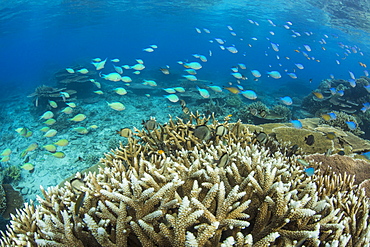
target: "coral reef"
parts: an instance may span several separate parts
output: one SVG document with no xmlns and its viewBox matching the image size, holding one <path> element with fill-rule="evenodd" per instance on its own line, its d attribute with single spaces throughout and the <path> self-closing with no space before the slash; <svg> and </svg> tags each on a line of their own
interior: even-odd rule
<svg viewBox="0 0 370 247">
<path fill-rule="evenodd" d="M 361 129 L 360 130 L 359 124 L 356 118 L 343 112 L 331 111 L 336 114 L 336 118 L 334 119 L 324 120 L 326 119 L 321 118 L 320 121 L 321 124 L 326 124 L 332 126 L 341 128 L 342 130 L 349 131 L 357 135 L 360 135 L 364 133 Z M 348 122 L 351 121 L 355 123 L 356 124 L 356 128 L 355 129 L 351 129 L 349 128 L 347 123 L 345 122 Z"/>
<path fill-rule="evenodd" d="M 66 90 L 66 88 L 54 88 L 49 86 L 43 85 L 38 87 L 37 87 L 33 93 L 27 96 L 33 98 L 34 105 L 37 107 L 41 106 L 42 107 L 48 109 L 50 109 L 49 100 L 51 100 L 56 102 L 58 102 L 72 101 L 76 99 L 73 97 L 63 97 L 63 93 L 68 93 L 66 94 L 70 96 L 76 93 L 76 91 L 74 90 Z"/>
<path fill-rule="evenodd" d="M 228 107 L 239 108 L 243 105 L 243 102 L 239 96 L 234 94 L 231 94 L 226 97 L 225 102 Z"/>
<path fill-rule="evenodd" d="M 66 182 L 64 187 L 51 187 L 42 191 L 45 198 L 38 198 L 40 205 L 28 204 L 13 217 L 10 225 L 0 241 L 2 246 L 175 246 L 257 246 L 328 246 L 341 244 L 341 246 L 365 246 L 370 238 L 369 201 L 353 182 L 353 177 L 339 177 L 334 174 L 320 176 L 320 170 L 313 176 L 307 176 L 295 157 L 285 156 L 286 147 L 271 146 L 270 140 L 250 133 L 248 129 L 239 122 L 230 124 L 227 117 L 222 124 L 213 119 L 191 114 L 189 122 L 185 123 L 180 119 L 171 120 L 165 125 L 158 124 L 155 128 L 135 131 L 136 137 L 130 137 L 127 146 L 121 146 L 100 161 L 106 166 L 100 168 L 98 173 L 76 174 L 76 179 Z M 199 126 L 210 131 L 210 139 L 199 134 Z"/>
<path fill-rule="evenodd" d="M 292 113 L 291 111 L 287 106 L 283 105 L 275 105 L 274 107 L 273 105 L 272 111 L 275 112 L 275 113 L 283 118 L 282 120 L 285 121 L 290 121 L 288 120 L 292 119 Z"/>
<path fill-rule="evenodd" d="M 16 181 L 20 179 L 21 173 L 21 169 L 18 167 L 20 166 L 13 165 L 6 167 L 2 172 L 3 177 L 3 181 L 4 183 L 8 183 Z"/>
</svg>

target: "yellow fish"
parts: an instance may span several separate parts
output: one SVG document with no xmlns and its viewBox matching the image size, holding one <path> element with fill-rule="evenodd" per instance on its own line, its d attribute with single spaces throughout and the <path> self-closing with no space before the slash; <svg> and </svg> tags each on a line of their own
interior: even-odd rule
<svg viewBox="0 0 370 247">
<path fill-rule="evenodd" d="M 115 110 L 120 111 L 125 110 L 125 107 L 122 103 L 118 102 L 113 102 L 111 103 L 107 102 L 108 106 Z"/>
<path fill-rule="evenodd" d="M 44 145 L 43 148 L 44 148 L 48 151 L 52 153 L 56 152 L 57 147 L 55 145 L 49 144 L 48 145 Z"/>
<path fill-rule="evenodd" d="M 80 73 L 83 74 L 87 74 L 89 71 L 85 68 L 81 69 L 76 71 Z"/>
<path fill-rule="evenodd" d="M 97 129 L 99 127 L 96 125 L 92 125 L 88 127 L 92 129 Z"/>
<path fill-rule="evenodd" d="M 57 121 L 55 119 L 51 118 L 43 122 L 44 123 L 48 125 L 52 125 Z"/>
<path fill-rule="evenodd" d="M 103 91 L 99 90 L 95 90 L 97 91 L 92 91 L 95 93 L 100 95 L 104 94 Z"/>
<path fill-rule="evenodd" d="M 60 152 L 56 152 L 52 154 L 51 155 L 57 158 L 64 158 L 65 156 L 65 154 L 64 153 L 59 151 Z"/>
<path fill-rule="evenodd" d="M 66 71 L 69 73 L 75 73 L 75 71 L 71 68 L 66 68 Z"/>
<path fill-rule="evenodd" d="M 26 134 L 23 136 L 27 137 L 31 137 L 33 134 L 33 132 L 28 130 Z"/>
<path fill-rule="evenodd" d="M 73 108 L 69 106 L 67 107 L 66 107 L 60 112 L 67 114 L 71 114 L 73 112 Z"/>
<path fill-rule="evenodd" d="M 49 111 L 45 112 L 40 118 L 41 119 L 49 119 L 53 117 L 54 116 L 53 112 Z"/>
<path fill-rule="evenodd" d="M 73 128 L 73 130 L 80 134 L 87 134 L 88 132 L 88 130 L 84 127 L 75 127 L 77 128 Z"/>
<path fill-rule="evenodd" d="M 10 159 L 10 157 L 8 156 L 4 156 L 0 161 L 1 162 L 8 162 Z"/>
<path fill-rule="evenodd" d="M 82 120 L 86 119 L 86 115 L 82 114 L 79 114 L 73 117 L 74 118 L 69 119 L 70 121 L 79 122 L 84 121 Z"/>
<path fill-rule="evenodd" d="M 25 150 L 25 151 L 29 152 L 35 150 L 37 147 L 38 149 L 38 144 L 37 143 L 33 143 L 29 145 Z"/>
<path fill-rule="evenodd" d="M 53 108 L 57 108 L 58 106 L 56 102 L 55 101 L 49 100 L 49 105 Z"/>
<path fill-rule="evenodd" d="M 30 163 L 26 163 L 22 165 L 21 168 L 23 168 L 25 170 L 30 171 L 34 170 L 34 166 Z"/>
<path fill-rule="evenodd" d="M 1 154 L 1 156 L 9 156 L 11 153 L 12 152 L 10 148 L 6 148 Z"/>
<path fill-rule="evenodd" d="M 70 107 L 75 108 L 76 106 L 76 104 L 72 102 L 68 102 L 70 103 L 65 103 Z"/>
<path fill-rule="evenodd" d="M 43 136 L 46 137 L 52 137 L 56 135 L 57 133 L 58 132 L 54 129 L 50 129 L 50 130 L 46 132 Z"/>
<path fill-rule="evenodd" d="M 67 146 L 69 143 L 67 139 L 63 139 L 59 140 L 57 142 L 53 143 L 58 146 Z"/>
<path fill-rule="evenodd" d="M 51 129 L 49 128 L 51 127 L 44 126 L 46 127 L 42 127 L 40 130 L 40 131 L 45 132 L 46 132 Z"/>
<path fill-rule="evenodd" d="M 127 93 L 127 92 L 124 88 L 120 87 L 119 88 L 115 88 L 114 90 L 117 94 L 122 95 L 128 94 Z"/>
</svg>

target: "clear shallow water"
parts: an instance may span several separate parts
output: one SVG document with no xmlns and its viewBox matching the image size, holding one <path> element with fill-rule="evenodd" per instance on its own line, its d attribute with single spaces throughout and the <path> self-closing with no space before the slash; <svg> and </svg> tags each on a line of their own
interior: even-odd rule
<svg viewBox="0 0 370 247">
<path fill-rule="evenodd" d="M 301 1 L 256 1 L 251 4 L 240 1 L 154 1 L 5 1 L 0 7 L 0 55 L 2 62 L 0 85 L 5 89 L 32 92 L 36 85 L 53 83 L 53 75 L 57 70 L 78 64 L 88 64 L 93 57 L 119 57 L 123 63 L 133 63 L 136 58 L 144 59 L 148 69 L 156 69 L 167 64 L 181 71 L 181 67 L 175 62 L 179 60 L 194 60 L 191 54 L 197 53 L 207 55 L 210 49 L 214 54 L 199 74 L 199 79 L 218 80 L 221 84 L 233 79 L 230 75 L 230 67 L 240 63 L 245 63 L 248 69 L 258 69 L 263 73 L 269 70 L 294 70 L 294 63 L 305 64 L 305 69 L 297 72 L 298 76 L 297 83 L 304 83 L 312 78 L 312 88 L 332 73 L 338 78 L 349 79 L 348 70 L 353 71 L 358 76 L 363 75 L 363 68 L 358 65 L 358 61 L 366 62 L 366 56 L 362 57 L 358 54 L 351 54 L 338 66 L 334 60 L 343 57 L 344 49 L 338 47 L 338 41 L 350 46 L 358 46 L 366 54 L 368 47 L 366 32 L 349 25 L 339 26 L 336 18 L 334 22 L 332 13 L 324 11 L 314 6 L 322 7 L 324 3 Z M 214 41 L 213 45 L 207 41 L 216 37 L 225 39 L 227 45 L 235 45 L 239 51 L 236 55 L 222 51 Z M 313 50 L 310 54 L 321 61 L 320 63 L 309 61 L 295 51 L 304 44 L 309 44 Z M 266 77 L 262 86 L 273 87 L 292 79 L 284 75 L 280 82 Z M 141 50 L 150 44 L 156 44 L 160 47 L 155 53 L 146 53 Z M 321 50 L 318 41 L 328 34 L 326 51 Z M 280 51 L 276 53 L 270 48 L 270 41 L 279 44 Z M 195 32 L 195 27 L 210 29 L 210 34 Z M 286 30 L 283 26 L 290 20 L 293 24 L 290 30 Z M 227 25 L 233 27 L 237 37 L 230 35 Z M 303 35 L 292 39 L 292 29 Z M 258 22 L 259 26 L 249 23 L 248 18 Z M 277 26 L 273 27 L 266 20 L 271 19 Z M 346 19 L 343 24 L 356 22 Z M 313 32 L 310 37 L 302 32 Z M 286 56 L 291 57 L 290 61 L 284 60 Z M 268 31 L 273 31 L 276 35 L 271 35 Z M 276 55 L 280 55 L 280 60 L 276 60 Z M 258 41 L 250 40 L 257 36 Z M 246 77 L 251 77 L 250 73 L 246 73 Z"/>
</svg>

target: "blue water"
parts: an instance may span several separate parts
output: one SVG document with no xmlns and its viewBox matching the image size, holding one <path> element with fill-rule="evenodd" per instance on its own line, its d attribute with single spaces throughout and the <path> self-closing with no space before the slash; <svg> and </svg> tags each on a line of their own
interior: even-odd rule
<svg viewBox="0 0 370 247">
<path fill-rule="evenodd" d="M 60 69 L 79 64 L 87 66 L 93 57 L 120 58 L 123 64 L 133 64 L 136 58 L 144 59 L 147 69 L 157 70 L 161 66 L 168 65 L 181 73 L 182 68 L 176 61 L 195 60 L 191 55 L 195 53 L 206 55 L 212 50 L 212 55 L 199 73 L 197 78 L 214 81 L 223 85 L 234 78 L 230 75 L 230 68 L 238 63 L 245 63 L 248 69 L 244 76 L 253 78 L 248 70 L 257 69 L 264 75 L 259 85 L 248 81 L 257 92 L 276 88 L 290 81 L 314 89 L 321 80 L 328 78 L 331 73 L 337 78 L 349 79 L 349 69 L 358 77 L 362 75 L 364 68 L 358 65 L 359 60 L 366 64 L 369 46 L 365 38 L 366 32 L 351 26 L 341 26 L 330 23 L 330 15 L 304 1 L 259 1 L 251 4 L 243 1 L 61 1 L 7 1 L 0 4 L 0 46 L 1 68 L 0 84 L 5 97 L 14 91 L 29 93 L 37 86 L 43 84 L 53 84 L 53 74 Z M 225 46 L 234 45 L 238 50 L 237 54 L 221 50 L 216 42 L 208 42 L 216 37 L 226 40 Z M 353 48 L 357 47 L 366 55 L 350 54 L 343 60 L 345 49 L 338 47 L 338 41 Z M 297 49 L 304 50 L 303 44 L 309 44 L 313 50 L 309 54 L 321 62 L 308 61 L 302 54 L 293 51 Z M 283 77 L 278 81 L 263 74 L 271 70 L 279 70 Z M 141 50 L 151 44 L 155 44 L 159 47 L 154 53 L 146 53 Z M 293 80 L 284 73 L 284 69 L 291 71 L 295 68 L 298 79 Z M 276 52 L 271 49 L 270 41 L 279 44 L 280 51 Z M 197 33 L 194 27 L 210 29 L 211 33 Z M 294 63 L 300 63 L 306 66 L 304 70 L 297 70 Z M 289 31 L 283 27 L 288 20 L 293 24 Z M 300 33 L 301 37 L 291 38 L 292 30 Z M 236 37 L 231 35 L 227 25 L 233 27 Z M 328 44 L 322 45 L 318 43 L 323 37 Z M 277 26 L 273 27 L 266 20 L 271 19 Z M 250 23 L 248 19 L 258 22 L 259 26 Z M 304 32 L 313 32 L 309 37 Z M 342 64 L 336 65 L 337 58 Z M 273 31 L 276 35 L 271 35 L 268 31 Z M 256 36 L 257 42 L 250 39 Z M 279 61 L 275 55 L 280 55 Z"/>
</svg>

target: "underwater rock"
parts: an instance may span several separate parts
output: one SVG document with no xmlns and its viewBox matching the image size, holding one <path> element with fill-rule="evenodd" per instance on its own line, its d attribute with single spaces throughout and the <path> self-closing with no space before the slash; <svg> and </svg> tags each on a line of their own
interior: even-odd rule
<svg viewBox="0 0 370 247">
<path fill-rule="evenodd" d="M 20 193 L 19 191 L 14 190 L 14 188 L 9 184 L 2 184 L 3 185 L 0 185 L 1 189 L 0 190 L 0 198 L 4 198 L 3 199 L 2 201 L 1 199 L 0 212 L 4 219 L 10 219 L 10 215 L 16 213 L 16 209 L 19 209 L 23 207 L 23 202 L 24 204 L 23 198 Z M 5 207 L 4 209 L 4 202 L 6 202 Z"/>
</svg>

